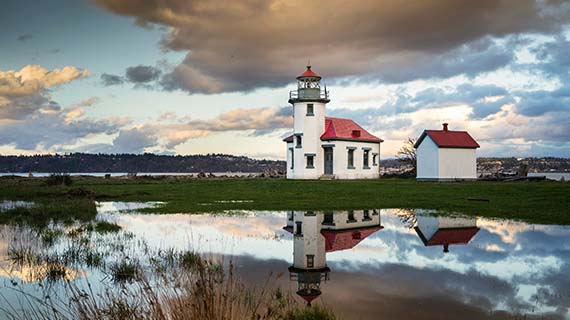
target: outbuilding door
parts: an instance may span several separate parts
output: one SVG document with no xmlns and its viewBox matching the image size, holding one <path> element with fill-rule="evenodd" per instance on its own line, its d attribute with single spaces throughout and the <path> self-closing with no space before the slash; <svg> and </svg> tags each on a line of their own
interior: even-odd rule
<svg viewBox="0 0 570 320">
<path fill-rule="evenodd" d="M 324 165 L 325 171 L 324 169 L 324 174 L 331 175 L 333 174 L 333 148 L 331 147 L 325 147 L 324 150 Z"/>
</svg>

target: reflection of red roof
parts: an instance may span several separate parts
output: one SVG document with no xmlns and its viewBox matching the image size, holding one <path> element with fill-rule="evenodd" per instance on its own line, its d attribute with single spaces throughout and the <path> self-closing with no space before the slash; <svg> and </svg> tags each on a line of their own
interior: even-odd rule
<svg viewBox="0 0 570 320">
<path fill-rule="evenodd" d="M 438 246 L 443 245 L 445 246 L 453 244 L 467 244 L 478 232 L 481 229 L 477 227 L 450 228 L 446 228 L 438 229 L 434 235 L 430 239 L 426 239 L 424 235 L 417 226 L 415 229 L 423 243 L 427 246 Z"/>
<path fill-rule="evenodd" d="M 421 143 L 426 135 L 430 137 L 438 147 L 459 148 L 480 148 L 479 144 L 470 136 L 468 132 L 464 131 L 458 131 L 436 130 L 425 130 L 413 147 L 417 148 Z"/>
<path fill-rule="evenodd" d="M 476 227 L 470 227 L 468 228 L 439 229 L 427 242 L 426 245 L 429 246 L 443 245 L 456 244 L 466 244 L 477 234 L 480 229 Z"/>
<path fill-rule="evenodd" d="M 306 301 L 308 306 L 311 306 L 311 302 L 315 299 L 319 297 L 321 295 L 321 291 L 319 290 L 309 290 L 308 292 L 302 290 L 296 291 L 298 292 L 296 293 Z"/>
<path fill-rule="evenodd" d="M 376 227 L 364 228 L 356 230 L 346 230 L 342 231 L 330 230 L 322 230 L 321 233 L 325 238 L 325 251 L 330 252 L 339 251 L 353 248 L 357 245 L 363 240 L 370 235 L 383 228 L 382 226 L 374 226 Z"/>
<path fill-rule="evenodd" d="M 299 79 L 297 78 L 309 77 L 313 77 L 320 78 L 322 77 L 311 70 L 311 66 L 309 65 L 308 64 L 306 71 L 301 74 L 296 78 Z"/>
<path fill-rule="evenodd" d="M 283 139 L 284 142 L 289 142 L 287 143 L 292 142 L 294 141 L 294 135 L 291 135 Z"/>
<path fill-rule="evenodd" d="M 353 121 L 349 119 L 326 117 L 325 120 L 325 132 L 321 136 L 321 140 L 346 140 L 361 141 L 378 142 L 382 142 L 383 140 L 371 134 Z"/>
</svg>

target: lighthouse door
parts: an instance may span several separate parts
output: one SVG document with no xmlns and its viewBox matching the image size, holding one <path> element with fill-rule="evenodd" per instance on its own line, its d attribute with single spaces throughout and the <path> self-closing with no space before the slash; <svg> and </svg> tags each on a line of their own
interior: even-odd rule
<svg viewBox="0 0 570 320">
<path fill-rule="evenodd" d="M 325 171 L 324 169 L 324 174 L 331 175 L 333 174 L 333 148 L 331 147 L 325 147 L 324 150 L 324 165 Z"/>
</svg>

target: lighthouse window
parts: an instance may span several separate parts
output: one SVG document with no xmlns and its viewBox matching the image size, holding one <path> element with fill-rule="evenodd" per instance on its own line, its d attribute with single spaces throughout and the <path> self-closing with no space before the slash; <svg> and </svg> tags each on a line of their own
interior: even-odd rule
<svg viewBox="0 0 570 320">
<path fill-rule="evenodd" d="M 312 104 L 307 104 L 307 114 L 305 115 L 310 116 L 314 116 L 314 105 Z"/>
<path fill-rule="evenodd" d="M 295 137 L 297 138 L 296 148 L 301 148 L 302 146 L 302 136 L 299 135 Z"/>
<path fill-rule="evenodd" d="M 291 160 L 291 167 L 289 168 L 294 169 L 294 150 L 293 148 L 289 148 Z"/>
<path fill-rule="evenodd" d="M 306 255 L 307 261 L 307 268 L 313 268 L 314 266 L 314 255 Z"/>
</svg>

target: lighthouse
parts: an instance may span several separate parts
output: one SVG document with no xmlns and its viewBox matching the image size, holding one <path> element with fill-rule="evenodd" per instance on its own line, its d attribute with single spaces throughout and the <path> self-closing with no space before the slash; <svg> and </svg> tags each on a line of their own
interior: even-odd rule
<svg viewBox="0 0 570 320">
<path fill-rule="evenodd" d="M 352 120 L 339 118 L 326 117 L 326 105 L 330 102 L 328 90 L 321 83 L 322 77 L 312 70 L 312 65 L 307 65 L 306 70 L 297 77 L 297 89 L 289 92 L 289 102 L 293 108 L 294 125 L 292 134 L 283 140 L 287 143 L 287 179 L 356 179 L 379 178 L 380 144 L 382 140 L 366 131 Z"/>
<path fill-rule="evenodd" d="M 293 146 L 289 148 L 291 160 L 292 173 L 291 178 L 296 179 L 315 179 L 319 178 L 323 169 L 323 163 L 317 159 L 323 159 L 323 150 L 320 146 L 320 137 L 325 128 L 325 112 L 326 104 L 330 101 L 328 97 L 328 93 L 325 88 L 321 89 L 321 76 L 313 71 L 311 65 L 307 65 L 306 70 L 297 77 L 297 90 L 290 91 L 289 98 L 289 103 L 293 105 L 294 127 L 294 141 Z"/>
</svg>

